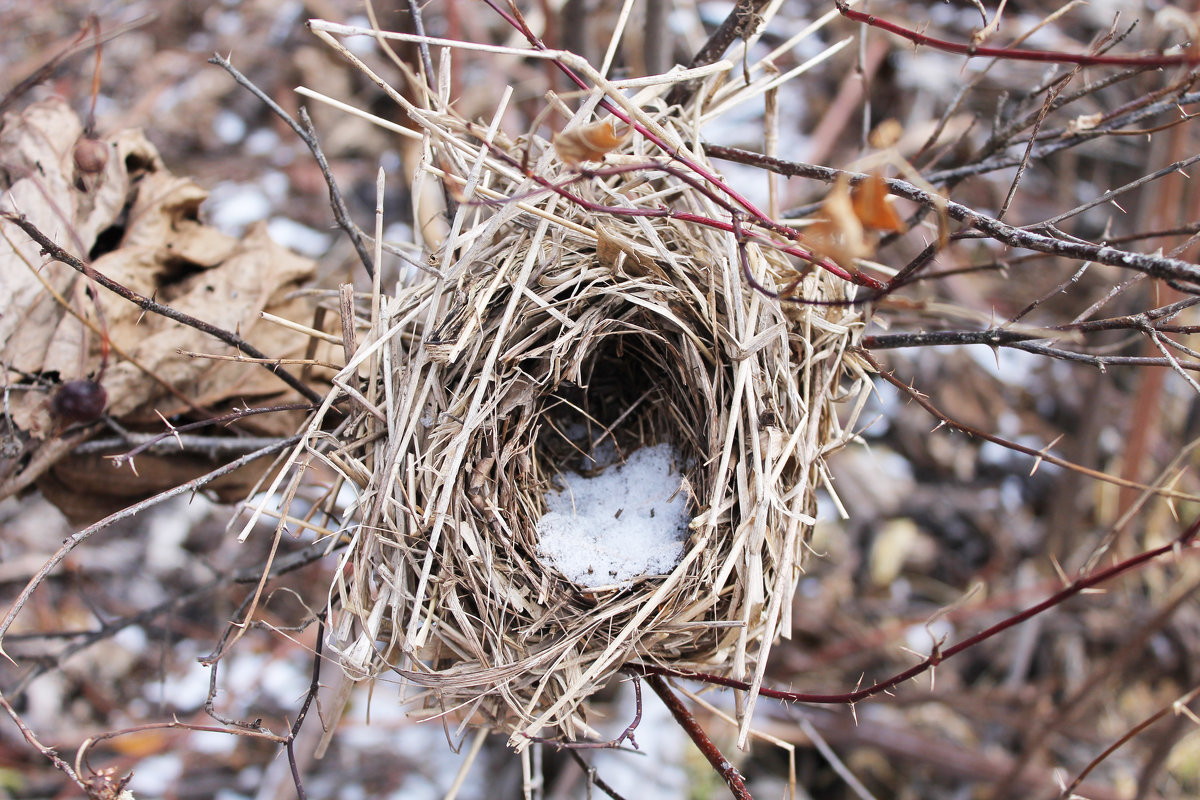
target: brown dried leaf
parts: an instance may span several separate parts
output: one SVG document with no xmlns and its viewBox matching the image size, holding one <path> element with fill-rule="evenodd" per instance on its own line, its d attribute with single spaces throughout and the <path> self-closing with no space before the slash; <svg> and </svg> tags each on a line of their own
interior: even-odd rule
<svg viewBox="0 0 1200 800">
<path fill-rule="evenodd" d="M 878 232 L 904 232 L 906 227 L 889 201 L 885 183 L 879 174 L 873 174 L 851 189 L 848 175 L 842 174 L 822 205 L 822 218 L 806 230 L 805 241 L 815 254 L 829 258 L 844 267 L 851 267 L 854 260 L 871 257 L 875 253 Z"/>
<path fill-rule="evenodd" d="M 827 258 L 845 267 L 851 267 L 854 260 L 870 256 L 874 251 L 873 245 L 868 241 L 865 230 L 854 209 L 848 176 L 842 174 L 821 206 L 822 218 L 805 230 L 805 243 L 816 255 Z"/>
<path fill-rule="evenodd" d="M 905 233 L 906 227 L 889 201 L 885 183 L 880 175 L 872 174 L 866 180 L 861 182 L 855 187 L 851 194 L 854 213 L 865 228 L 886 232 Z"/>
<path fill-rule="evenodd" d="M 554 135 L 552 140 L 554 148 L 563 162 L 573 166 L 586 161 L 602 161 L 607 153 L 626 144 L 631 139 L 633 130 L 631 126 L 625 126 L 622 133 L 617 133 L 617 119 L 611 118 L 575 128 Z"/>
<path fill-rule="evenodd" d="M 61 101 L 47 101 L 5 118 L 0 138 L 0 180 L 5 191 L 0 207 L 21 213 L 72 253 L 84 255 L 93 250 L 100 232 L 111 228 L 121 239 L 92 262 L 97 271 L 133 290 L 242 337 L 275 358 L 302 358 L 309 343 L 307 336 L 262 320 L 262 312 L 307 324 L 315 313 L 311 300 L 291 295 L 315 276 L 315 264 L 272 242 L 261 224 L 237 240 L 201 223 L 198 211 L 207 193 L 190 179 L 172 176 L 141 132 L 126 131 L 104 141 L 115 152 L 102 173 L 81 181 L 72 156 L 82 125 Z M 161 416 L 215 416 L 236 406 L 296 402 L 298 395 L 256 363 L 185 357 L 180 350 L 235 356 L 233 349 L 195 329 L 142 310 L 108 291 L 91 298 L 87 279 L 64 265 L 46 262 L 37 245 L 13 225 L 0 222 L 0 283 L 13 291 L 0 293 L 0 357 L 9 384 L 24 382 L 30 374 L 66 380 L 99 375 L 103 363 L 101 329 L 112 346 L 101 380 L 109 398 L 108 413 L 132 430 L 162 430 Z M 44 477 L 45 491 L 76 519 L 93 518 L 162 489 L 159 479 L 166 477 L 175 485 L 215 468 L 207 459 L 178 455 L 151 457 L 139 475 L 95 463 L 95 456 L 77 457 L 54 447 L 64 424 L 51 418 L 48 390 L 13 391 L 1 432 L 27 456 L 22 473 L 0 475 L 0 496 L 30 484 L 54 465 L 54 475 Z M 291 434 L 299 420 L 292 414 L 251 417 L 241 427 L 261 435 Z M 265 467 L 237 474 L 220 491 L 229 498 L 243 492 Z"/>
</svg>

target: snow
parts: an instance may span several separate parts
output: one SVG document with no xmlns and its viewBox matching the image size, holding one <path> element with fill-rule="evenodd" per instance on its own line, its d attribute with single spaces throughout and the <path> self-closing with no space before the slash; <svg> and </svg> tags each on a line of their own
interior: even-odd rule
<svg viewBox="0 0 1200 800">
<path fill-rule="evenodd" d="M 176 786 L 183 772 L 183 759 L 179 753 L 167 753 L 160 755 L 155 755 L 144 758 L 138 763 L 128 787 L 135 797 L 162 796 Z"/>
<path fill-rule="evenodd" d="M 575 583 L 588 588 L 625 584 L 640 576 L 666 574 L 682 557 L 689 515 L 678 472 L 672 468 L 678 457 L 671 446 L 665 443 L 633 451 L 623 464 L 608 467 L 593 478 L 571 473 L 562 474 L 563 489 L 546 494 L 548 511 L 537 523 L 540 559 Z"/>
</svg>

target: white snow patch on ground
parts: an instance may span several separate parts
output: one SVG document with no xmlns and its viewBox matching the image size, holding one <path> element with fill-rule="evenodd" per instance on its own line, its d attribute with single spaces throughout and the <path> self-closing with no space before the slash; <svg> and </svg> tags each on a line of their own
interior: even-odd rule
<svg viewBox="0 0 1200 800">
<path fill-rule="evenodd" d="M 677 458 L 673 448 L 666 443 L 634 451 L 622 465 L 611 466 L 591 479 L 575 473 L 563 474 L 564 489 L 546 494 L 548 512 L 537 522 L 540 558 L 575 583 L 590 588 L 624 583 L 641 576 L 668 573 L 682 557 L 689 516 L 685 498 L 680 490 L 680 474 L 672 468 Z"/>
</svg>

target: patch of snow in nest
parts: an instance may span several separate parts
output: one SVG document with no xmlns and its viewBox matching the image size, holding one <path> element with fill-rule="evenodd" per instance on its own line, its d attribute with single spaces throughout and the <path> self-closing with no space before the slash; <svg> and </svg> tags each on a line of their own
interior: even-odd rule
<svg viewBox="0 0 1200 800">
<path fill-rule="evenodd" d="M 546 494 L 548 512 L 538 521 L 539 557 L 576 584 L 589 588 L 625 583 L 644 575 L 667 574 L 682 558 L 689 516 L 678 473 L 671 468 L 677 459 L 674 449 L 666 443 L 635 450 L 623 464 L 609 467 L 592 478 L 569 472 L 563 475 L 564 489 Z"/>
</svg>

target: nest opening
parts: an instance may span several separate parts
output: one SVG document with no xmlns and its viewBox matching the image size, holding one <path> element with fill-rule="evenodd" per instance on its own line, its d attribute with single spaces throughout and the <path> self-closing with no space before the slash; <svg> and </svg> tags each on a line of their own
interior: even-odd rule
<svg viewBox="0 0 1200 800">
<path fill-rule="evenodd" d="M 695 462 L 702 453 L 695 425 L 703 420 L 687 397 L 677 389 L 684 383 L 679 364 L 670 364 L 655 347 L 649 334 L 615 331 L 605 336 L 605 342 L 585 359 L 581 383 L 566 380 L 544 397 L 539 413 L 542 421 L 534 447 L 543 476 L 567 469 L 589 476 L 603 470 L 608 463 L 620 462 L 637 449 L 667 443 L 688 462 Z M 612 450 L 607 455 L 599 450 Z"/>
<path fill-rule="evenodd" d="M 659 445 L 667 445 L 672 458 L 668 477 L 655 474 L 651 478 L 672 482 L 668 506 L 651 536 L 669 535 L 670 520 L 682 512 L 687 514 L 677 535 L 681 544 L 686 535 L 686 524 L 696 511 L 692 487 L 706 483 L 700 474 L 706 461 L 701 441 L 707 421 L 692 396 L 682 388 L 688 384 L 681 362 L 667 356 L 674 347 L 661 331 L 649 332 L 640 325 L 628 323 L 607 332 L 582 362 L 578 382 L 566 378 L 539 399 L 532 450 L 538 485 L 531 494 L 539 500 L 518 526 L 526 532 L 526 546 L 544 565 L 547 561 L 538 522 L 547 512 L 550 495 L 570 490 L 568 483 L 594 479 L 608 471 L 637 466 L 642 474 L 653 468 L 640 463 Z M 622 585 L 662 573 L 653 571 L 612 582 Z M 596 584 L 588 580 L 584 585 L 586 599 L 594 602 Z M 563 574 L 570 591 L 580 589 L 579 582 Z M 610 526 L 620 524 L 620 508 Z"/>
</svg>

